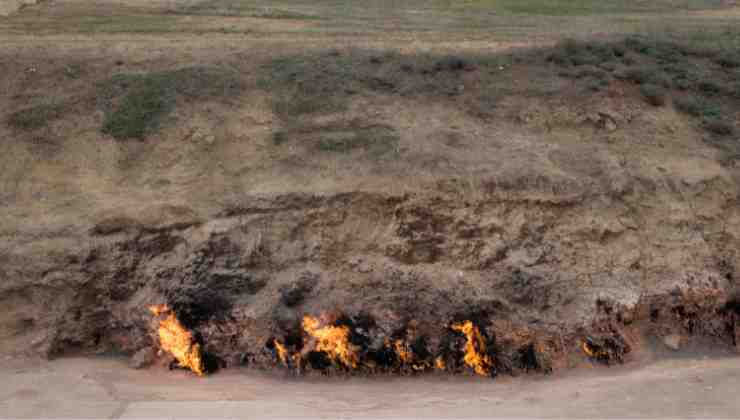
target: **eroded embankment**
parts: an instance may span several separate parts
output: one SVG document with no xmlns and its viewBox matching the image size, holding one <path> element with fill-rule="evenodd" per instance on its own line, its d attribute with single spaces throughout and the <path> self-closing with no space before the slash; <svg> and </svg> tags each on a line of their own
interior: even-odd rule
<svg viewBox="0 0 740 420">
<path fill-rule="evenodd" d="M 246 200 L 203 222 L 183 209 L 170 209 L 173 218 L 156 226 L 120 216 L 94 225 L 83 240 L 88 246 L 42 255 L 31 253 L 35 242 L 21 243 L 3 262 L 2 303 L 12 318 L 4 332 L 6 349 L 56 356 L 76 351 L 117 351 L 134 355 L 137 365 L 153 362 L 157 348 L 163 361 L 168 351 L 197 371 L 240 365 L 308 372 L 415 372 L 422 371 L 475 372 L 485 375 L 564 369 L 586 356 L 605 363 L 617 363 L 639 352 L 648 337 L 675 337 L 676 347 L 700 337 L 730 348 L 739 342 L 737 275 L 740 223 L 737 198 L 722 192 L 731 189 L 720 179 L 697 186 L 682 185 L 669 192 L 648 182 L 632 181 L 609 193 L 592 193 L 539 183 L 539 192 L 526 194 L 518 187 L 488 183 L 485 193 L 472 198 L 447 185 L 426 194 L 395 196 L 367 192 L 322 196 L 295 194 Z"/>
</svg>

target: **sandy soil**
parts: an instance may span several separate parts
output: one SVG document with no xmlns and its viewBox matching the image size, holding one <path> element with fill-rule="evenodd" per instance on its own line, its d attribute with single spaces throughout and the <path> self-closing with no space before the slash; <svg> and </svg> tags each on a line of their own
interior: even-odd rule
<svg viewBox="0 0 740 420">
<path fill-rule="evenodd" d="M 535 376 L 522 379 L 485 380 L 474 378 L 433 377 L 317 380 L 269 377 L 253 371 L 232 371 L 199 380 L 185 371 L 131 370 L 119 359 L 73 359 L 50 362 L 7 360 L 0 365 L 0 416 L 19 418 L 47 417 L 64 418 L 132 418 L 339 417 L 343 418 L 439 417 L 473 418 L 490 417 L 567 417 L 636 418 L 640 417 L 729 418 L 740 412 L 740 402 L 735 395 L 740 384 L 740 365 L 737 358 L 665 359 L 659 362 L 605 369 L 582 370 L 554 377 Z"/>
</svg>

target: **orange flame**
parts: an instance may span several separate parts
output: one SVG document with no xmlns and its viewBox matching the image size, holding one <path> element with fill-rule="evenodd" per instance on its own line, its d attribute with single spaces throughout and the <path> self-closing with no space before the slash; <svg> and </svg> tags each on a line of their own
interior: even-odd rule
<svg viewBox="0 0 740 420">
<path fill-rule="evenodd" d="M 156 316 L 167 315 L 166 319 L 161 319 L 158 331 L 161 349 L 173 355 L 181 367 L 189 369 L 199 376 L 203 376 L 205 373 L 200 344 L 196 343 L 191 332 L 186 329 L 167 305 L 156 305 L 149 308 L 152 313 Z"/>
<path fill-rule="evenodd" d="M 409 346 L 404 340 L 398 339 L 393 343 L 394 349 L 401 363 L 409 366 L 416 371 L 420 371 L 428 369 L 431 365 L 431 362 L 425 361 L 415 362 L 416 357 L 413 351 Z"/>
<path fill-rule="evenodd" d="M 357 368 L 359 363 L 355 347 L 349 340 L 350 329 L 346 326 L 326 326 L 320 327 L 321 323 L 318 319 L 310 316 L 304 316 L 302 324 L 304 331 L 309 335 L 317 339 L 315 350 L 325 353 L 334 361 L 350 368 Z"/>
<path fill-rule="evenodd" d="M 486 376 L 490 376 L 490 371 L 493 365 L 493 361 L 486 352 L 486 344 L 478 328 L 470 320 L 463 323 L 457 324 L 453 324 L 451 328 L 456 331 L 463 333 L 467 339 L 465 350 L 464 362 L 470 367 L 473 368 L 478 375 Z"/>
<path fill-rule="evenodd" d="M 446 368 L 446 364 L 444 360 L 441 356 L 437 356 L 439 357 L 435 358 L 435 368 L 439 370 L 445 370 Z"/>
<path fill-rule="evenodd" d="M 404 341 L 399 339 L 394 342 L 395 351 L 400 361 L 405 364 L 410 364 L 413 360 L 413 353 L 404 342 Z"/>
<path fill-rule="evenodd" d="M 275 339 L 274 341 L 274 345 L 279 359 L 286 367 L 289 366 L 289 356 L 288 351 L 284 345 L 279 340 Z"/>
<path fill-rule="evenodd" d="M 585 341 L 581 343 L 581 347 L 584 353 L 590 357 L 598 359 L 599 358 L 609 358 L 609 353 L 602 349 L 593 349 L 591 345 Z"/>
</svg>

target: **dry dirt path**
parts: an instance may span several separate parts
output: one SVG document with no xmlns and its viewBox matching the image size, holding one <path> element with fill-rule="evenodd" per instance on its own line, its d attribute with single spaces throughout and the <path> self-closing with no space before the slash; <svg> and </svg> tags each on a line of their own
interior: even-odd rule
<svg viewBox="0 0 740 420">
<path fill-rule="evenodd" d="M 250 372 L 229 372 L 202 379 L 195 378 L 186 372 L 168 372 L 157 369 L 138 371 L 129 370 L 122 360 L 111 359 L 65 359 L 52 362 L 4 361 L 0 369 L 0 418 L 195 418 L 323 417 L 342 418 L 441 417 L 471 418 L 494 417 L 609 417 L 636 418 L 640 417 L 721 418 L 737 417 L 740 407 L 737 391 L 740 387 L 740 360 L 736 358 L 716 359 L 670 359 L 644 365 L 604 369 L 582 370 L 555 377 L 500 378 L 494 382 L 475 378 L 425 377 L 408 378 L 290 379 Z"/>
</svg>

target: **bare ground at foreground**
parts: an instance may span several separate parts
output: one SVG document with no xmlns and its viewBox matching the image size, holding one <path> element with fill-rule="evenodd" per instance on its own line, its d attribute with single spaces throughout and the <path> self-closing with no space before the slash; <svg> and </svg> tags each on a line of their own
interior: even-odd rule
<svg viewBox="0 0 740 420">
<path fill-rule="evenodd" d="M 253 372 L 236 371 L 198 380 L 186 377 L 186 373 L 163 375 L 156 371 L 127 371 L 124 362 L 116 360 L 70 359 L 39 363 L 3 362 L 0 371 L 6 379 L 0 387 L 0 412 L 4 417 L 23 418 L 53 417 L 58 418 L 314 418 L 322 417 L 363 418 L 451 417 L 460 418 L 532 417 L 605 418 L 645 417 L 650 418 L 732 418 L 740 408 L 734 394 L 740 383 L 740 371 L 735 359 L 701 359 L 684 358 L 613 369 L 608 375 L 596 370 L 545 378 L 505 379 L 495 382 L 448 377 L 309 380 L 282 379 Z"/>
</svg>

